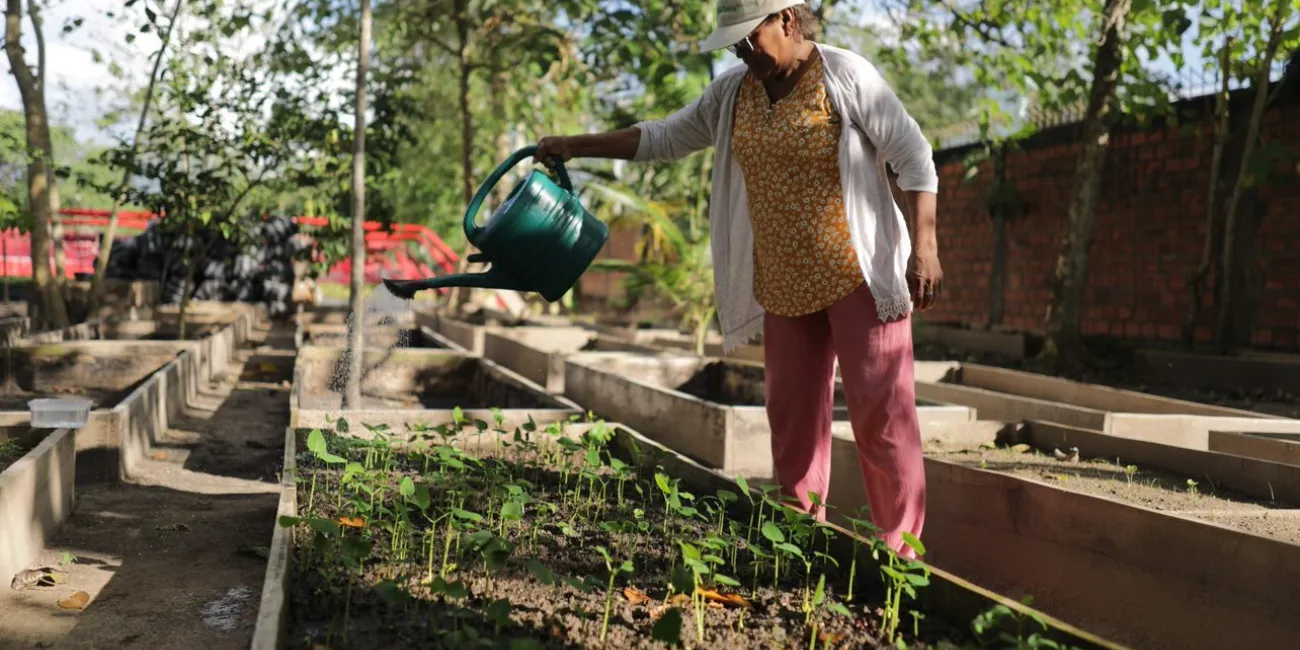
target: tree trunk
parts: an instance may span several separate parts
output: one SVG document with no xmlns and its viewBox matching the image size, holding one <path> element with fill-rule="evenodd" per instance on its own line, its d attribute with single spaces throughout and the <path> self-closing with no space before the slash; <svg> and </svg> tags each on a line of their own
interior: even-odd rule
<svg viewBox="0 0 1300 650">
<path fill-rule="evenodd" d="M 988 322 L 990 326 L 1002 325 L 1005 309 L 1005 264 L 1008 244 L 1007 233 L 1008 207 L 1003 199 L 1006 180 L 1006 158 L 1005 145 L 999 145 L 993 156 L 994 172 L 994 200 L 990 206 L 990 217 L 993 223 L 994 239 L 994 248 L 989 280 L 989 311 Z"/>
<path fill-rule="evenodd" d="M 1206 218 L 1206 231 L 1201 259 L 1198 266 L 1189 279 L 1189 307 L 1180 332 L 1180 337 L 1183 348 L 1190 351 L 1194 346 L 1196 329 L 1202 308 L 1202 292 L 1215 258 L 1216 244 L 1219 238 L 1219 183 L 1225 148 L 1229 138 L 1230 122 L 1229 98 L 1230 94 L 1230 49 L 1232 40 L 1229 36 L 1222 49 L 1220 58 L 1221 88 L 1215 99 L 1214 114 L 1215 118 L 1214 135 L 1207 199 Z"/>
<path fill-rule="evenodd" d="M 1089 260 L 1104 165 L 1113 118 L 1112 102 L 1115 97 L 1124 56 L 1124 26 L 1131 7 L 1131 0 L 1105 0 L 1101 40 L 1095 55 L 1093 76 L 1086 113 L 1082 123 L 1082 147 L 1077 160 L 1072 195 L 1068 210 L 1068 227 L 1057 263 L 1051 302 L 1046 315 L 1045 327 L 1047 338 L 1043 352 L 1044 359 L 1054 362 L 1058 372 L 1073 372 L 1081 369 L 1086 359 L 1082 338 L 1082 303 L 1088 280 Z"/>
<path fill-rule="evenodd" d="M 473 174 L 473 124 L 469 98 L 473 65 L 469 57 L 469 18 L 467 14 L 467 0 L 456 0 L 455 9 L 458 38 L 459 78 L 459 87 L 458 92 L 461 117 L 461 159 L 464 202 L 467 208 L 475 193 L 475 184 Z M 466 290 L 460 287 L 453 287 L 449 294 L 448 305 L 453 314 L 459 310 Z M 466 241 L 461 258 L 458 260 L 457 273 L 465 273 L 468 268 L 468 257 L 474 250 L 472 242 Z"/>
<path fill-rule="evenodd" d="M 127 166 L 123 171 L 121 180 L 115 193 L 106 231 L 102 240 L 94 274 L 87 299 L 88 317 L 98 312 L 102 303 L 106 270 L 114 242 L 123 195 L 133 174 L 134 162 L 145 127 L 163 57 L 185 5 L 185 0 L 176 0 L 167 30 L 162 34 L 160 47 L 155 56 L 149 79 L 144 93 L 143 102 L 133 139 Z"/>
<path fill-rule="evenodd" d="M 348 347 L 351 352 L 345 394 L 344 409 L 356 409 L 361 407 L 361 386 L 364 358 L 364 313 L 363 294 L 364 290 L 365 242 L 364 224 L 365 218 L 365 141 L 366 83 L 371 33 L 371 10 L 369 0 L 361 0 L 360 32 L 356 84 L 353 172 L 353 193 L 351 243 L 352 264 L 349 309 L 351 314 Z"/>
<path fill-rule="evenodd" d="M 47 119 L 44 126 L 46 133 L 45 139 L 50 143 L 45 171 L 49 198 L 50 230 L 54 263 L 54 271 L 53 282 L 61 294 L 66 286 L 66 252 L 64 248 L 64 233 L 59 213 L 60 209 L 57 181 L 54 167 L 56 163 Z M 37 64 L 35 72 L 43 103 L 46 84 L 46 49 L 40 5 L 36 0 L 28 0 L 28 7 L 37 46 Z"/>
<path fill-rule="evenodd" d="M 1239 206 L 1249 178 L 1249 167 L 1257 145 L 1263 114 L 1269 99 L 1269 74 L 1282 39 L 1283 29 L 1290 0 L 1276 0 L 1269 38 L 1254 86 L 1255 93 L 1243 142 L 1243 149 L 1239 168 L 1225 211 L 1222 268 L 1232 271 L 1236 265 L 1234 259 L 1238 229 L 1237 222 Z M 1234 304 L 1237 298 L 1233 289 L 1234 282 L 1230 280 L 1222 283 L 1216 306 L 1215 331 L 1218 346 L 1221 352 L 1229 352 L 1236 346 L 1234 320 Z"/>
<path fill-rule="evenodd" d="M 187 314 L 190 297 L 193 285 L 194 270 L 198 265 L 194 259 L 188 259 L 182 288 L 182 292 L 178 308 L 178 326 L 177 341 L 186 340 L 187 330 Z M 194 247 L 194 229 L 191 225 L 189 236 L 186 239 L 186 258 L 190 258 Z"/>
<path fill-rule="evenodd" d="M 34 74 L 24 58 L 24 50 L 21 44 L 22 0 L 6 0 L 5 51 L 20 92 L 24 112 L 27 149 L 32 152 L 27 167 L 28 205 L 33 221 L 31 232 L 31 253 L 34 296 L 39 303 L 39 314 L 33 314 L 33 326 L 38 324 L 52 328 L 63 328 L 69 325 L 66 307 L 58 284 L 52 281 L 50 259 L 50 194 L 46 169 L 52 160 L 52 146 L 45 103 L 43 81 Z"/>
</svg>

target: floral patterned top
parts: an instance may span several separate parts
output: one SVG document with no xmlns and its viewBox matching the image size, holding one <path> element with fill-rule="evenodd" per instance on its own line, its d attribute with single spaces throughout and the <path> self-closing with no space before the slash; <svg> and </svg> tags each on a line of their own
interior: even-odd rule
<svg viewBox="0 0 1300 650">
<path fill-rule="evenodd" d="M 749 75 L 742 81 L 736 103 L 732 146 L 744 177 L 754 238 L 754 292 L 756 300 L 768 312 L 782 316 L 803 316 L 825 308 L 854 291 L 865 279 L 850 237 L 840 181 L 839 145 L 843 123 L 829 101 L 823 80 L 823 59 L 818 55 L 790 93 L 772 105 L 763 84 Z"/>
</svg>

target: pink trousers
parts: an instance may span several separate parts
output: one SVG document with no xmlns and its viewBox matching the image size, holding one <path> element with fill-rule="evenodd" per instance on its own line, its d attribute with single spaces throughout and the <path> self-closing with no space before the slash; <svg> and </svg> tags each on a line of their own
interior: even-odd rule
<svg viewBox="0 0 1300 650">
<path fill-rule="evenodd" d="M 766 314 L 764 337 L 766 376 L 766 409 L 772 431 L 771 442 L 776 477 L 786 495 L 797 498 L 805 511 L 813 511 L 808 492 L 816 493 L 825 504 L 829 487 L 836 358 L 838 362 L 873 524 L 880 528 L 883 541 L 905 558 L 916 556 L 901 540 L 903 531 L 921 537 L 926 495 L 923 455 L 915 399 L 913 352 L 910 317 L 884 323 L 878 318 L 874 300 L 865 284 L 843 299 L 819 312 L 795 318 Z M 817 511 L 816 516 L 823 520 L 826 513 Z"/>
</svg>

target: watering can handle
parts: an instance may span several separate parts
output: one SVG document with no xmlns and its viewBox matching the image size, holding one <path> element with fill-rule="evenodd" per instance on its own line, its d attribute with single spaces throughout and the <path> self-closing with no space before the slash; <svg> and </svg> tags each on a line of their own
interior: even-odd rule
<svg viewBox="0 0 1300 650">
<path fill-rule="evenodd" d="M 534 145 L 522 147 L 499 165 L 482 184 L 469 204 L 464 221 L 464 230 L 468 239 L 472 242 L 475 240 L 475 234 L 480 228 L 476 223 L 476 217 L 482 203 L 490 192 L 506 173 L 516 165 L 534 154 L 538 148 Z M 561 159 L 556 157 L 554 161 L 559 184 L 564 190 L 571 193 L 573 189 L 569 177 Z"/>
</svg>

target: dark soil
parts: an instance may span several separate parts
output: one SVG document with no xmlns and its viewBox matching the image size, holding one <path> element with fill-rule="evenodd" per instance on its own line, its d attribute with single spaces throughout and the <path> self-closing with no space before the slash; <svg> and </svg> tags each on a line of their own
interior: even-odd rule
<svg viewBox="0 0 1300 650">
<path fill-rule="evenodd" d="M 926 452 L 928 456 L 951 462 L 1035 480 L 1073 491 L 1116 499 L 1135 505 L 1203 520 L 1294 543 L 1300 543 L 1300 511 L 1292 504 L 1255 499 L 1214 485 L 1203 477 L 1196 478 L 1134 465 L 1127 466 L 1108 459 L 1059 460 L 1052 455 L 1037 451 L 1001 448 L 948 452 Z"/>
<path fill-rule="evenodd" d="M 1227 407 L 1292 418 L 1300 418 L 1300 396 L 1272 391 L 1255 390 L 1245 386 L 1241 390 L 1229 391 L 1204 388 L 1193 388 L 1136 381 L 1128 371 L 1128 355 L 1122 350 L 1102 350 L 1094 367 L 1081 373 L 1061 376 L 1068 379 L 1209 405 Z M 1046 374 L 1056 376 L 1050 369 L 1043 368 L 1030 359 L 1017 359 L 989 353 L 971 353 L 954 350 L 942 346 L 917 344 L 913 356 L 917 361 L 957 361 Z"/>
<path fill-rule="evenodd" d="M 41 440 L 35 436 L 22 436 L 14 438 L 0 439 L 0 472 L 2 472 L 37 446 Z"/>
<path fill-rule="evenodd" d="M 592 451 L 551 455 L 543 461 L 519 447 L 473 458 L 445 446 L 428 455 L 390 452 L 385 445 L 324 435 L 330 450 L 354 464 L 348 484 L 341 484 L 343 462 L 326 466 L 314 452 L 299 453 L 298 492 L 300 515 L 319 518 L 313 527 L 300 522 L 290 579 L 287 641 L 294 648 L 669 648 L 653 631 L 680 616 L 680 638 L 686 647 L 756 649 L 808 647 L 812 633 L 803 610 L 806 584 L 815 590 L 819 575 L 826 577 L 827 602 L 848 610 L 837 614 L 823 606 L 815 616 L 819 648 L 880 647 L 881 627 L 876 603 L 884 602 L 874 566 L 858 562 L 854 602 L 845 602 L 849 576 L 847 557 L 839 568 L 817 557 L 809 573 L 801 560 L 783 561 L 775 590 L 771 559 L 752 563 L 752 548 L 772 549 L 758 532 L 749 533 L 749 516 L 735 508 L 721 522 L 713 495 L 681 495 L 681 504 L 699 511 L 667 510 L 663 493 L 653 477 L 627 467 L 621 485 L 599 442 L 588 442 Z M 700 586 L 715 589 L 727 603 L 700 596 L 701 610 L 691 601 L 691 574 L 675 581 L 672 573 L 685 571 L 678 541 L 692 544 L 717 573 L 736 579 L 739 587 L 705 574 Z M 909 647 L 931 648 L 948 639 L 960 644 L 966 634 L 930 618 L 921 622 L 919 639 L 912 637 L 913 620 L 905 597 L 899 630 Z M 820 529 L 790 522 L 800 517 L 783 509 L 785 538 L 810 555 L 827 547 Z M 598 548 L 607 548 L 614 567 L 629 559 L 632 570 L 615 576 L 607 639 L 600 639 L 610 571 Z M 508 500 L 522 503 L 522 518 L 502 520 Z M 402 480 L 411 479 L 407 499 L 399 495 Z M 704 623 L 703 640 L 697 640 L 697 621 Z"/>
</svg>

